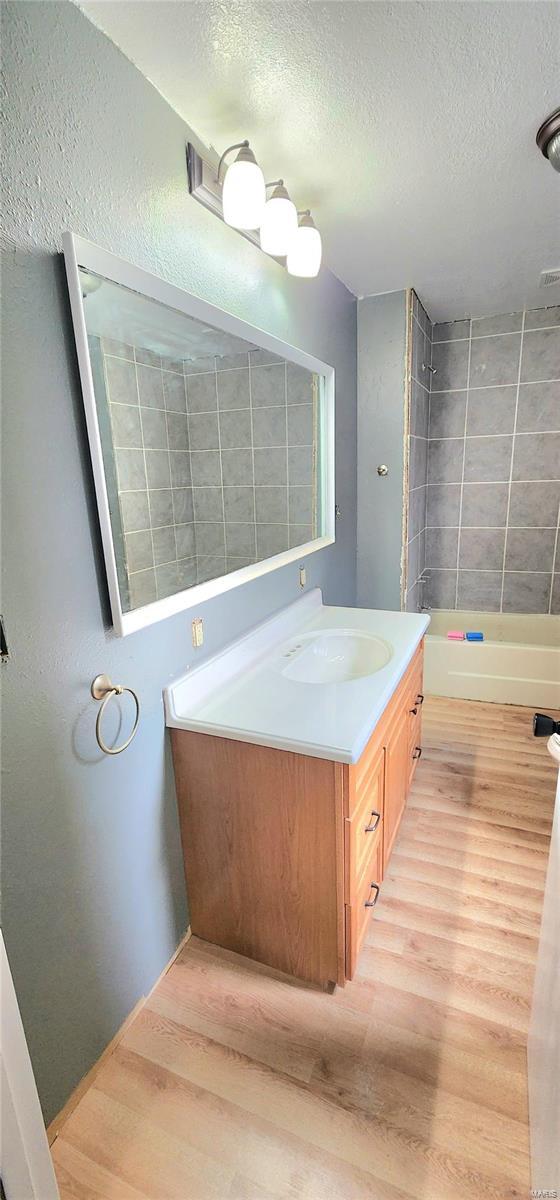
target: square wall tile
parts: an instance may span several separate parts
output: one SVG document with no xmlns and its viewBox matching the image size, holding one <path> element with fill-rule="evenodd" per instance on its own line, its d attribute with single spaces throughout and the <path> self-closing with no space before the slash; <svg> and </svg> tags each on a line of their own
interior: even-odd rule
<svg viewBox="0 0 560 1200">
<path fill-rule="evenodd" d="M 465 483 L 463 489 L 461 521 L 462 527 L 505 527 L 507 518 L 508 496 L 508 482 L 497 482 L 495 483 Z"/>
<path fill-rule="evenodd" d="M 514 385 L 502 387 L 492 387 L 470 390 L 468 394 L 467 435 L 501 435 L 512 434 L 514 429 L 517 389 Z"/>
<path fill-rule="evenodd" d="M 170 488 L 171 484 L 169 454 L 167 450 L 157 450 L 147 449 L 145 452 L 146 466 L 148 485 L 150 489 Z"/>
<path fill-rule="evenodd" d="M 236 448 L 247 448 L 252 446 L 251 415 L 250 410 L 234 410 L 230 411 L 220 411 L 219 418 L 220 436 L 222 450 Z M 281 410 L 283 414 L 285 423 L 285 410 Z M 265 420 L 268 418 L 268 414 L 264 414 Z"/>
<path fill-rule="evenodd" d="M 130 606 L 132 610 L 153 602 L 157 599 L 155 572 L 152 568 L 130 575 L 129 580 Z"/>
<path fill-rule="evenodd" d="M 426 439 L 417 437 L 410 437 L 410 455 L 409 459 L 410 485 L 411 491 L 426 484 L 427 478 L 428 450 L 429 444 Z"/>
<path fill-rule="evenodd" d="M 290 524 L 289 529 L 289 547 L 292 548 L 305 544 L 313 539 L 314 535 L 312 526 L 305 524 Z"/>
<path fill-rule="evenodd" d="M 226 573 L 226 561 L 224 556 L 199 556 L 197 560 L 197 582 L 201 583 L 211 579 L 219 578 Z"/>
<path fill-rule="evenodd" d="M 147 486 L 144 453 L 141 449 L 123 449 L 115 451 L 115 457 L 117 470 L 119 491 L 147 491 Z"/>
<path fill-rule="evenodd" d="M 304 484 L 311 485 L 313 478 L 313 446 L 290 446 L 288 452 L 288 460 L 289 478 L 290 484 Z"/>
<path fill-rule="evenodd" d="M 138 382 L 138 389 L 140 406 L 162 409 L 164 408 L 164 402 L 163 383 L 161 370 L 150 366 L 137 365 L 136 369 Z"/>
<path fill-rule="evenodd" d="M 152 537 L 154 552 L 154 559 L 156 566 L 165 563 L 171 562 L 177 560 L 177 551 L 175 539 L 174 526 L 162 527 L 152 531 Z"/>
<path fill-rule="evenodd" d="M 515 439 L 515 445 L 512 477 L 516 480 L 554 480 L 560 478 L 560 432 L 548 433 L 538 433 L 518 434 Z"/>
<path fill-rule="evenodd" d="M 274 524 L 259 524 L 257 527 L 257 558 L 261 559 L 269 557 L 282 552 L 289 548 L 289 536 L 288 525 Z"/>
<path fill-rule="evenodd" d="M 469 341 L 451 341 L 432 345 L 432 365 L 437 373 L 432 375 L 431 393 L 453 389 L 466 389 L 468 379 Z"/>
<path fill-rule="evenodd" d="M 138 407 L 127 405 L 111 403 L 109 406 L 110 412 L 113 446 L 123 448 L 141 448 L 143 444 L 142 439 L 142 432 Z"/>
<path fill-rule="evenodd" d="M 505 565 L 506 571 L 545 571 L 552 572 L 556 537 L 556 530 L 552 528 L 532 528 L 526 529 L 518 528 L 508 529 Z"/>
<path fill-rule="evenodd" d="M 287 363 L 287 400 L 288 404 L 303 404 L 313 402 L 313 373 L 305 368 L 295 364 Z"/>
<path fill-rule="evenodd" d="M 190 557 L 178 561 L 177 565 L 179 585 L 181 590 L 191 587 L 197 582 L 197 572 L 196 557 Z"/>
<path fill-rule="evenodd" d="M 127 568 L 129 572 L 141 571 L 154 565 L 154 560 L 152 544 L 152 535 L 149 529 L 138 532 L 132 532 L 125 535 L 125 545 Z"/>
<path fill-rule="evenodd" d="M 134 364 L 135 359 L 133 346 L 120 340 L 103 337 L 101 339 L 101 348 L 104 355 L 109 356 L 114 356 L 128 360 Z"/>
<path fill-rule="evenodd" d="M 277 448 L 263 449 L 255 448 L 254 453 L 254 462 L 255 484 L 287 485 L 287 464 L 288 458 L 286 448 L 282 447 Z"/>
<path fill-rule="evenodd" d="M 215 359 L 215 368 L 218 373 L 234 368 L 248 368 L 249 364 L 249 353 L 245 351 L 228 355 L 218 356 Z"/>
<path fill-rule="evenodd" d="M 560 382 L 541 382 L 520 384 L 516 427 L 518 432 L 560 431 Z"/>
<path fill-rule="evenodd" d="M 220 448 L 220 440 L 217 411 L 212 413 L 193 414 L 188 417 L 188 433 L 190 448 L 193 452 Z"/>
<path fill-rule="evenodd" d="M 430 397 L 429 412 L 429 430 L 430 438 L 438 439 L 464 436 L 467 391 L 453 391 L 436 393 Z"/>
<path fill-rule="evenodd" d="M 147 530 L 150 526 L 150 517 L 147 492 L 125 492 L 119 496 L 122 524 L 124 533 L 141 530 Z"/>
<path fill-rule="evenodd" d="M 443 485 L 436 485 L 430 484 L 427 489 L 427 502 L 426 525 L 431 526 L 457 526 L 459 522 L 461 495 L 461 484 Z"/>
<path fill-rule="evenodd" d="M 426 487 L 420 487 L 410 492 L 409 499 L 408 532 L 408 540 L 411 540 L 426 527 L 426 505 L 427 491 Z"/>
<path fill-rule="evenodd" d="M 219 372 L 217 377 L 218 407 L 222 410 L 231 410 L 244 409 L 250 407 L 249 368 L 229 370 Z"/>
<path fill-rule="evenodd" d="M 157 595 L 158 599 L 165 598 L 178 592 L 181 586 L 179 580 L 177 562 L 173 562 L 158 566 L 155 568 L 156 579 Z"/>
<path fill-rule="evenodd" d="M 462 478 L 464 446 L 464 438 L 444 440 L 431 439 L 429 443 L 428 456 L 428 484 L 460 482 Z"/>
<path fill-rule="evenodd" d="M 224 520 L 224 504 L 221 487 L 195 487 L 193 491 L 194 515 L 196 522 L 203 521 Z M 238 489 L 224 489 L 224 494 L 230 491 L 235 491 Z"/>
<path fill-rule="evenodd" d="M 523 348 L 521 370 L 521 382 L 529 382 L 543 380 L 560 380 L 560 327 L 550 329 L 545 329 L 526 332 L 523 339 Z"/>
<path fill-rule="evenodd" d="M 542 574 L 529 574 L 506 572 L 504 576 L 503 605 L 503 612 L 538 613 L 548 613 L 549 607 L 552 575 Z"/>
<path fill-rule="evenodd" d="M 289 445 L 309 445 L 313 444 L 313 405 L 294 405 L 288 407 L 288 441 Z"/>
<path fill-rule="evenodd" d="M 175 535 L 178 559 L 187 559 L 193 556 L 196 552 L 195 531 L 194 522 L 175 525 Z"/>
<path fill-rule="evenodd" d="M 443 528 L 441 529 L 428 529 L 426 535 L 425 564 L 427 568 L 439 568 L 456 569 L 457 563 L 458 536 L 459 532 L 458 528 Z"/>
<path fill-rule="evenodd" d="M 472 338 L 483 336 L 516 332 L 520 331 L 522 327 L 523 312 L 519 312 L 508 314 L 502 314 L 490 317 L 478 318 L 472 320 L 471 333 Z"/>
<path fill-rule="evenodd" d="M 225 530 L 227 556 L 231 557 L 254 557 L 256 553 L 256 528 L 254 523 L 226 523 Z"/>
<path fill-rule="evenodd" d="M 223 522 L 206 522 L 197 524 L 195 531 L 195 536 L 196 550 L 198 555 L 225 555 L 225 535 Z"/>
<path fill-rule="evenodd" d="M 169 456 L 170 464 L 171 483 L 174 488 L 180 488 L 190 485 L 192 481 L 191 476 L 191 457 L 189 453 L 183 452 L 171 451 Z"/>
<path fill-rule="evenodd" d="M 459 570 L 457 608 L 462 609 L 473 609 L 483 612 L 496 612 L 500 610 L 502 583 L 502 571 L 482 570 Z"/>
<path fill-rule="evenodd" d="M 286 366 L 282 364 L 251 367 L 251 396 L 253 408 L 273 406 L 283 406 L 286 402 Z"/>
<path fill-rule="evenodd" d="M 290 485 L 289 490 L 289 520 L 291 524 L 311 524 L 313 516 L 313 492 L 311 487 Z"/>
<path fill-rule="evenodd" d="M 428 390 L 413 379 L 411 389 L 410 422 L 410 431 L 412 435 L 426 438 L 428 436 L 429 414 L 429 394 Z"/>
<path fill-rule="evenodd" d="M 148 364 L 154 367 L 161 368 L 162 362 L 161 356 L 157 353 L 149 349 L 136 346 L 135 349 L 135 358 L 137 363 L 144 364 Z"/>
<path fill-rule="evenodd" d="M 148 493 L 150 510 L 151 527 L 155 528 L 173 525 L 174 519 L 172 498 L 173 494 L 171 489 L 165 490 L 155 490 Z"/>
<path fill-rule="evenodd" d="M 138 395 L 136 373 L 136 369 L 133 363 L 115 358 L 105 358 L 105 365 L 106 380 L 108 397 L 111 402 L 132 405 L 138 405 Z"/>
<path fill-rule="evenodd" d="M 164 372 L 162 377 L 163 379 L 164 401 L 165 407 L 168 412 L 173 412 L 186 413 L 186 402 L 185 381 L 180 375 Z"/>
<path fill-rule="evenodd" d="M 167 450 L 168 446 L 166 415 L 164 410 L 145 408 L 141 408 L 139 411 L 141 415 L 143 444 L 146 448 Z"/>
<path fill-rule="evenodd" d="M 525 329 L 527 330 L 560 325 L 560 306 L 551 306 L 527 311 L 525 315 Z"/>
<path fill-rule="evenodd" d="M 207 356 L 194 359 L 183 360 L 183 372 L 186 377 L 197 374 L 208 374 L 216 371 L 217 361 L 215 356 Z"/>
<path fill-rule="evenodd" d="M 554 576 L 552 589 L 551 604 L 551 613 L 556 615 L 560 614 L 560 573 L 556 573 Z"/>
<path fill-rule="evenodd" d="M 217 398 L 216 373 L 189 376 L 187 383 L 187 409 L 190 414 L 212 411 L 218 408 Z"/>
<path fill-rule="evenodd" d="M 451 340 L 469 339 L 470 333 L 470 320 L 457 320 L 459 321 L 438 323 L 434 324 L 432 338 L 433 342 L 445 342 Z"/>
<path fill-rule="evenodd" d="M 255 522 L 254 488 L 250 487 L 236 486 L 228 486 L 223 488 L 224 496 L 224 509 L 226 522 Z"/>
<path fill-rule="evenodd" d="M 268 408 L 254 409 L 252 414 L 253 426 L 253 442 L 255 447 L 285 446 L 287 438 L 286 407 L 281 408 Z M 299 411 L 299 408 L 291 411 Z"/>
<path fill-rule="evenodd" d="M 185 451 L 189 449 L 188 423 L 186 414 L 172 411 L 168 411 L 166 415 L 167 423 L 169 448 L 172 450 L 180 450 Z"/>
<path fill-rule="evenodd" d="M 223 485 L 253 485 L 253 455 L 250 449 L 221 449 Z M 285 459 L 285 450 L 283 454 Z"/>
<path fill-rule="evenodd" d="M 198 451 L 190 453 L 190 464 L 193 487 L 221 485 L 222 480 L 220 451 Z M 179 480 L 175 480 L 173 485 L 178 485 Z"/>
<path fill-rule="evenodd" d="M 462 528 L 459 547 L 459 568 L 475 570 L 496 570 L 501 572 L 503 565 L 505 538 L 505 529 L 498 529 Z"/>
<path fill-rule="evenodd" d="M 478 338 L 472 341 L 469 380 L 470 388 L 481 386 L 517 384 L 521 339 L 521 334 L 505 334 L 487 338 Z"/>
<path fill-rule="evenodd" d="M 194 519 L 193 495 L 192 488 L 174 488 L 172 492 L 174 521 L 177 525 Z"/>
<path fill-rule="evenodd" d="M 286 486 L 256 486 L 255 491 L 255 499 L 256 521 L 260 523 L 286 523 L 288 519 L 288 490 Z"/>
<path fill-rule="evenodd" d="M 555 527 L 557 523 L 560 500 L 560 482 L 537 482 L 523 483 L 513 482 L 511 486 L 509 518 L 509 527 Z"/>
<path fill-rule="evenodd" d="M 464 478 L 466 482 L 483 482 L 508 481 L 510 473 L 513 437 L 468 437 L 465 441 L 465 467 Z"/>
<path fill-rule="evenodd" d="M 430 608 L 439 609 L 455 609 L 456 596 L 457 570 L 443 570 L 427 569 L 428 580 L 424 588 L 425 602 Z"/>
</svg>

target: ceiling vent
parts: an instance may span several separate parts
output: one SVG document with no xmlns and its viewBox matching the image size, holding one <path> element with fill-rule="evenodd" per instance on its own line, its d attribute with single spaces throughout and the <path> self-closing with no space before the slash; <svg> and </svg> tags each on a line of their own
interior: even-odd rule
<svg viewBox="0 0 560 1200">
<path fill-rule="evenodd" d="M 560 283 L 560 267 L 552 268 L 542 271 L 540 275 L 539 286 L 542 287 L 548 287 Z"/>
</svg>

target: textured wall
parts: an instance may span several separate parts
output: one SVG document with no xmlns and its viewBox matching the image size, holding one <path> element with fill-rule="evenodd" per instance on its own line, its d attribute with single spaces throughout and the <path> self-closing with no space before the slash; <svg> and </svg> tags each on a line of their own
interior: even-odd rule
<svg viewBox="0 0 560 1200">
<path fill-rule="evenodd" d="M 426 564 L 430 575 L 426 598 L 431 607 L 529 613 L 560 612 L 560 549 L 558 533 L 560 510 L 560 307 L 553 307 L 434 326 L 433 364 L 436 368 L 430 400 Z"/>
<path fill-rule="evenodd" d="M 407 582 L 406 611 L 418 611 L 424 602 L 423 585 L 419 582 L 425 567 L 427 458 L 432 344 L 432 324 L 417 296 L 412 291 L 411 358 L 410 367 L 411 373 L 409 432 L 408 516 L 407 535 Z"/>
<path fill-rule="evenodd" d="M 358 305 L 358 538 L 357 587 L 358 605 L 393 610 L 400 609 L 404 447 L 404 403 L 406 355 L 406 291 L 361 299 Z M 378 477 L 377 464 L 386 464 L 389 469 L 387 476 Z"/>
<path fill-rule="evenodd" d="M 110 630 L 106 589 L 76 363 L 60 251 L 62 230 L 72 230 L 333 364 L 337 372 L 337 499 L 343 511 L 335 546 L 308 558 L 308 586 L 321 585 L 327 602 L 353 604 L 355 597 L 355 300 L 326 270 L 315 283 L 298 281 L 187 197 L 184 142 L 191 132 L 139 72 L 71 3 L 2 4 L 6 111 L 4 215 L 9 246 L 4 260 L 4 466 L 3 605 L 13 657 L 2 670 L 4 689 L 4 933 L 45 1115 L 50 1119 L 173 952 L 187 922 L 171 763 L 163 723 L 161 687 L 196 657 L 190 645 L 190 612 L 119 641 Z M 205 621 L 206 655 L 299 595 L 297 563 L 197 608 Z M 99 670 L 139 690 L 142 723 L 133 745 L 120 758 L 100 758 L 93 735 L 95 708 L 87 689 Z"/>
</svg>

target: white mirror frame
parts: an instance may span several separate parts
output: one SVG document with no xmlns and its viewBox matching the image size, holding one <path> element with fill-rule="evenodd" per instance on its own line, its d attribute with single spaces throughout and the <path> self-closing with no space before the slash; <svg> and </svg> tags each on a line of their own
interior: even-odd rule
<svg viewBox="0 0 560 1200">
<path fill-rule="evenodd" d="M 118 636 L 125 636 L 158 621 L 194 607 L 214 597 L 322 549 L 335 542 L 335 422 L 335 375 L 334 368 L 284 341 L 147 272 L 70 232 L 65 232 L 62 240 L 98 509 L 114 629 Z M 323 536 L 226 575 L 199 584 L 129 612 L 122 612 L 102 451 L 79 272 L 80 267 L 226 332 L 238 336 L 324 377 L 322 432 L 325 469 L 322 480 L 322 508 L 325 530 Z"/>
</svg>

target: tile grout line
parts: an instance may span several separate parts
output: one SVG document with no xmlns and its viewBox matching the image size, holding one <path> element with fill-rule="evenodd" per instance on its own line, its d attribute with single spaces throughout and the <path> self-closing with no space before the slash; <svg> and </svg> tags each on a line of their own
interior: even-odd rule
<svg viewBox="0 0 560 1200">
<path fill-rule="evenodd" d="M 503 612 L 507 547 L 508 541 L 508 530 L 511 501 L 512 478 L 515 453 L 515 444 L 518 416 L 519 398 L 521 381 L 525 318 L 525 311 L 523 311 L 519 352 L 518 370 L 516 396 L 512 441 L 506 511 L 504 545 L 502 563 L 502 576 L 499 613 Z"/>
<path fill-rule="evenodd" d="M 470 378 L 472 343 L 472 320 L 469 320 L 469 333 L 468 348 L 467 371 L 466 394 L 464 426 L 461 486 L 459 506 L 458 529 L 456 564 L 455 611 L 458 607 L 459 571 L 462 518 L 465 468 L 467 435 Z"/>
</svg>

